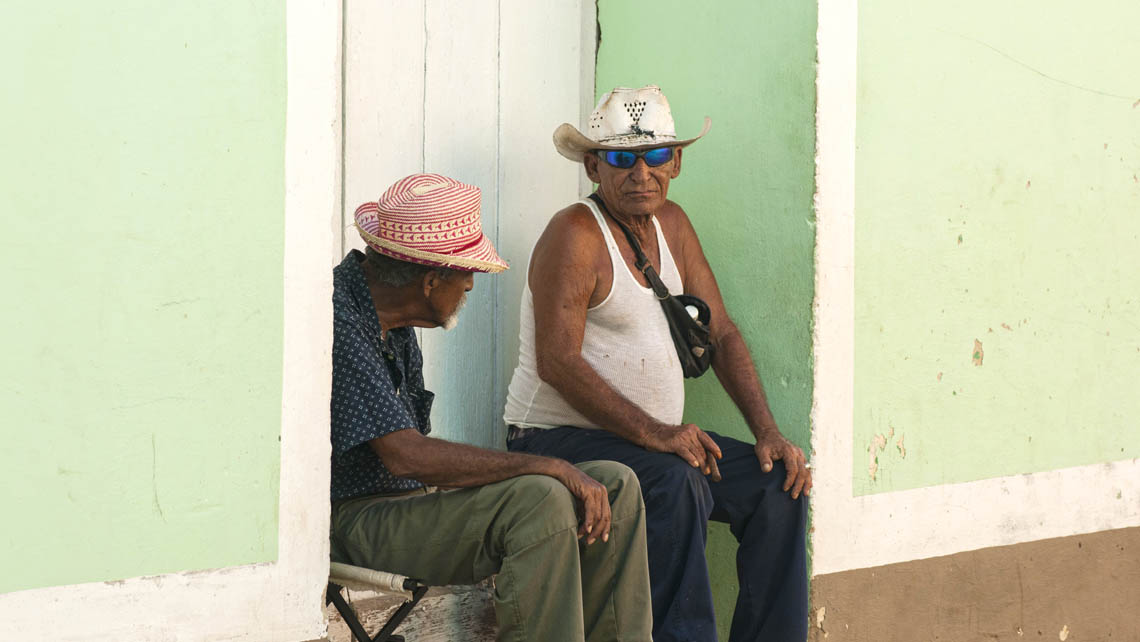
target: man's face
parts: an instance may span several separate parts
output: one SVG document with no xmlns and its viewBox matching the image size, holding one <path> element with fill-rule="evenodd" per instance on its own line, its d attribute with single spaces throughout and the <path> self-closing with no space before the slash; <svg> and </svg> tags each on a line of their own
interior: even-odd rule
<svg viewBox="0 0 1140 642">
<path fill-rule="evenodd" d="M 670 181 L 680 174 L 682 149 L 674 148 L 672 160 L 656 167 L 650 167 L 643 158 L 638 158 L 632 168 L 624 169 L 611 166 L 594 152 L 587 153 L 583 160 L 588 177 L 599 186 L 598 190 L 610 209 L 628 216 L 649 215 L 656 213 L 665 203 Z"/>
<path fill-rule="evenodd" d="M 446 330 L 450 330 L 456 326 L 459 312 L 465 304 L 467 299 L 467 294 L 473 287 L 474 273 L 462 271 L 453 271 L 445 275 L 440 272 L 428 296 L 428 303 L 438 325 Z"/>
</svg>

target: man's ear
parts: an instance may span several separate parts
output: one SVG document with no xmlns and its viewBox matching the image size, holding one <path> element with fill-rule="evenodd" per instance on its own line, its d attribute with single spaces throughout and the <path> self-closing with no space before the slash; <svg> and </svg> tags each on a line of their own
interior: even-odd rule
<svg viewBox="0 0 1140 642">
<path fill-rule="evenodd" d="M 598 184 L 600 183 L 600 178 L 598 168 L 599 158 L 593 151 L 587 152 L 583 155 L 583 163 L 587 176 L 593 183 Z"/>
<path fill-rule="evenodd" d="M 682 160 L 682 155 L 683 149 L 679 147 L 674 152 L 673 166 L 671 174 L 671 178 L 677 178 L 681 172 Z"/>
<path fill-rule="evenodd" d="M 424 297 L 427 298 L 430 296 L 430 292 L 441 284 L 444 278 L 443 273 L 439 270 L 431 270 L 423 275 L 422 280 L 422 288 Z"/>
</svg>

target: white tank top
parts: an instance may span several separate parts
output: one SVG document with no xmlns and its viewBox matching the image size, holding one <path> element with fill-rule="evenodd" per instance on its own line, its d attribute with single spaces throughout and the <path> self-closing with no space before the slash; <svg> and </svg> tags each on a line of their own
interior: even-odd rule
<svg viewBox="0 0 1140 642">
<path fill-rule="evenodd" d="M 580 201 L 589 208 L 603 233 L 610 257 L 613 277 L 610 292 L 602 302 L 588 309 L 581 352 L 583 358 L 609 385 L 652 417 L 666 424 L 680 424 L 684 407 L 683 373 L 660 303 L 651 289 L 637 282 L 623 259 L 603 216 L 590 199 Z M 529 280 L 521 301 L 519 361 L 509 386 L 504 418 L 506 423 L 520 426 L 545 428 L 568 425 L 586 428 L 600 428 L 575 409 L 551 386 L 538 377 L 536 363 L 534 309 Z M 660 251 L 660 277 L 671 293 L 683 293 L 681 277 L 655 216 L 653 222 Z"/>
</svg>

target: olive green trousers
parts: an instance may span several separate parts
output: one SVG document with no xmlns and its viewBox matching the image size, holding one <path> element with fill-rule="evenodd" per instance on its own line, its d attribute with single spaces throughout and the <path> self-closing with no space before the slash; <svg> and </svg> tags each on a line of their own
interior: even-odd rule
<svg viewBox="0 0 1140 642">
<path fill-rule="evenodd" d="M 526 475 L 479 487 L 397 497 L 365 497 L 338 502 L 333 508 L 331 526 L 332 560 L 413 577 L 432 585 L 473 584 L 495 574 L 494 604 L 499 628 L 498 641 L 650 641 L 652 625 L 643 505 L 639 483 L 630 469 L 616 462 L 597 461 L 578 464 L 580 469 L 608 488 L 613 520 L 608 543 L 600 540 L 588 546 L 577 538 L 578 520 L 575 498 L 559 481 L 543 475 Z"/>
</svg>

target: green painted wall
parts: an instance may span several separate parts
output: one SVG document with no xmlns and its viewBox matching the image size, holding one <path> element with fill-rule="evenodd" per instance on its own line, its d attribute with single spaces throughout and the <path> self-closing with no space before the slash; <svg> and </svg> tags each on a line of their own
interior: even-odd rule
<svg viewBox="0 0 1140 642">
<path fill-rule="evenodd" d="M 1074 7 L 1062 0 L 946 3 L 886 0 L 859 5 L 856 201 L 855 385 L 854 490 L 860 495 L 1140 457 L 1140 253 L 1140 78 L 1133 64 L 1140 59 L 1140 5 L 1132 0 L 1103 0 Z M 975 339 L 981 343 L 981 365 L 974 365 Z"/>
<path fill-rule="evenodd" d="M 276 559 L 282 352 L 285 52 L 283 4 L 258 0 L 246 3 L 6 2 L 0 10 L 0 59 L 5 61 L 5 88 L 0 103 L 0 259 L 6 305 L 0 323 L 5 356 L 0 363 L 0 467 L 6 479 L 0 487 L 0 592 L 265 561 Z"/>
<path fill-rule="evenodd" d="M 680 136 L 696 135 L 706 114 L 714 121 L 709 135 L 686 150 L 682 174 L 671 184 L 670 196 L 688 211 L 716 274 L 730 312 L 751 347 L 782 430 L 806 450 L 809 444 L 809 418 L 812 388 L 811 345 L 814 227 L 813 207 L 816 4 L 740 0 L 712 3 L 636 0 L 600 0 L 601 41 L 597 63 L 596 90 L 599 95 L 615 86 L 659 85 L 668 96 Z M 687 384 L 686 419 L 708 429 L 751 440 L 747 426 L 712 374 Z M 710 526 L 709 556 L 722 638 L 726 639 L 736 592 L 735 541 L 723 524 Z"/>
</svg>

